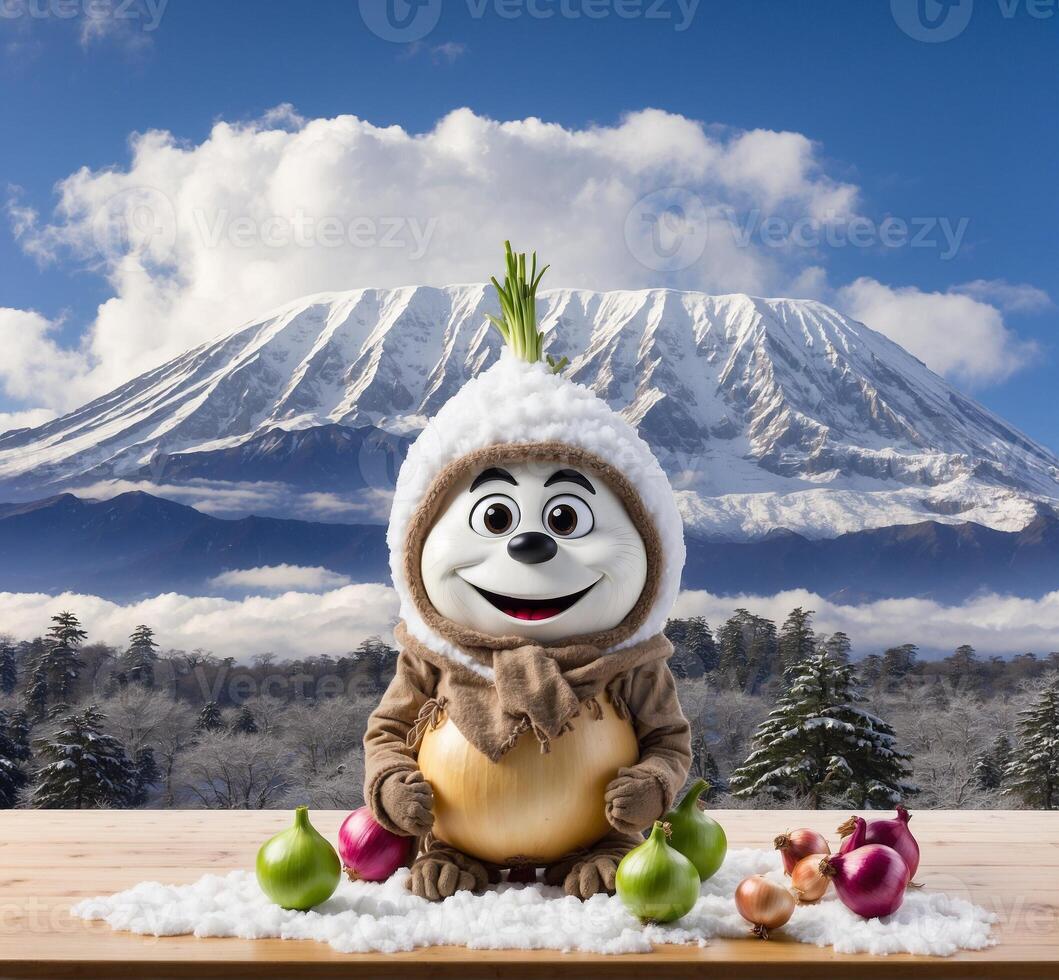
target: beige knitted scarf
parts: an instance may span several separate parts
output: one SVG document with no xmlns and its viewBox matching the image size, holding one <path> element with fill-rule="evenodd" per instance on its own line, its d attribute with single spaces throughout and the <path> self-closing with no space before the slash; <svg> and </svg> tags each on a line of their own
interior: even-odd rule
<svg viewBox="0 0 1059 980">
<path fill-rule="evenodd" d="M 416 748 L 427 730 L 438 726 L 446 715 L 470 743 L 496 763 L 528 730 L 533 732 L 543 752 L 549 751 L 550 741 L 572 728 L 571 722 L 586 709 L 594 719 L 602 717 L 598 697 L 606 695 L 621 718 L 630 717 L 619 691 L 625 676 L 636 667 L 671 656 L 673 646 L 662 634 L 631 647 L 607 654 L 588 644 L 559 647 L 544 647 L 527 644 L 508 649 L 491 651 L 493 679 L 439 654 L 414 638 L 402 622 L 396 629 L 396 638 L 405 652 L 425 660 L 439 672 L 439 694 L 424 703 L 407 741 Z"/>
</svg>

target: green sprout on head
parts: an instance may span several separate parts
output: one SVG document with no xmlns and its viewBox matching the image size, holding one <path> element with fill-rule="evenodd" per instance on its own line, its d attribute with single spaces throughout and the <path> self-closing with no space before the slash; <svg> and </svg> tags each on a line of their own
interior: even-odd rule
<svg viewBox="0 0 1059 980">
<path fill-rule="evenodd" d="M 491 281 L 497 292 L 502 314 L 501 318 L 486 314 L 489 321 L 499 330 L 505 342 L 519 358 L 530 363 L 536 363 L 542 360 L 543 333 L 537 328 L 536 293 L 542 277 L 550 266 L 546 266 L 537 273 L 537 257 L 535 251 L 532 256 L 530 270 L 527 277 L 527 257 L 525 253 L 514 254 L 510 242 L 505 242 L 507 272 L 503 287 L 494 276 Z M 553 373 L 560 373 L 570 362 L 565 356 L 558 362 L 549 354 L 546 361 Z"/>
</svg>

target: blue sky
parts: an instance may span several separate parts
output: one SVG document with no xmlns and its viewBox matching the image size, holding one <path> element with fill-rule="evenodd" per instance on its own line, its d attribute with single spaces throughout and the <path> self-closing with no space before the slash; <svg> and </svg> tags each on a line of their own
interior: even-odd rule
<svg viewBox="0 0 1059 980">
<path fill-rule="evenodd" d="M 841 287 L 865 277 L 889 287 L 941 294 L 982 280 L 976 297 L 997 310 L 1019 365 L 966 379 L 979 399 L 1052 448 L 1058 450 L 1056 307 L 1040 294 L 1059 300 L 1056 87 L 1059 49 L 1059 8 L 1007 0 L 975 0 L 967 27 L 951 40 L 928 44 L 902 31 L 887 0 L 702 0 L 684 31 L 675 28 L 685 15 L 674 1 L 654 8 L 670 19 L 641 15 L 653 2 L 473 0 L 445 0 L 437 26 L 417 44 L 389 43 L 369 31 L 354 0 L 308 4 L 169 1 L 150 32 L 135 20 L 87 25 L 76 0 L 37 0 L 36 9 L 53 15 L 0 17 L 3 86 L 15 96 L 0 100 L 0 182 L 8 189 L 9 215 L 0 229 L 0 307 L 36 311 L 54 325 L 49 342 L 75 348 L 116 286 L 96 264 L 62 250 L 43 263 L 40 234 L 14 235 L 20 216 L 35 210 L 39 229 L 55 219 L 56 183 L 81 169 L 129 168 L 129 134 L 159 129 L 192 147 L 206 140 L 217 120 L 248 121 L 287 103 L 307 120 L 353 114 L 375 124 L 426 133 L 457 107 L 497 120 L 543 119 L 575 131 L 619 125 L 625 114 L 651 107 L 731 131 L 764 129 L 802 134 L 815 145 L 814 167 L 858 190 L 858 212 L 872 219 L 943 220 L 966 227 L 954 256 L 943 247 L 821 247 L 808 265 L 824 270 L 835 302 L 854 297 Z M 11 380 L 0 392 L 0 412 L 36 407 L 25 391 L 13 395 Z M 534 175 L 520 172 L 502 192 L 513 199 Z M 53 13 L 65 1 L 78 16 L 62 19 Z M 4 0 L 7 12 L 26 11 L 24 0 Z M 1004 291 L 996 283 L 1035 288 Z"/>
</svg>

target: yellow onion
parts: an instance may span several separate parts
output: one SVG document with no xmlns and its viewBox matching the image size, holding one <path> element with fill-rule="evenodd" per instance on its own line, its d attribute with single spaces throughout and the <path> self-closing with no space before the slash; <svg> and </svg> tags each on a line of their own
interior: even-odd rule
<svg viewBox="0 0 1059 980">
<path fill-rule="evenodd" d="M 622 767 L 634 765 L 639 759 L 638 743 L 630 722 L 620 718 L 606 699 L 599 700 L 603 716 L 597 721 L 586 711 L 573 721 L 573 729 L 552 740 L 549 753 L 541 753 L 537 739 L 529 731 L 495 764 L 469 742 L 449 719 L 423 737 L 418 756 L 418 765 L 433 789 L 435 822 L 431 831 L 437 838 L 481 860 L 501 865 L 542 866 L 596 842 L 611 831 L 605 815 L 604 789 Z"/>
<path fill-rule="evenodd" d="M 269 839 L 259 850 L 256 863 L 257 878 L 262 889 L 272 901 L 286 909 L 305 911 L 327 900 L 333 894 L 339 883 L 341 867 L 338 855 L 331 845 L 309 822 L 307 806 L 296 808 L 293 826 Z"/>
<path fill-rule="evenodd" d="M 643 922 L 670 922 L 682 917 L 692 909 L 700 895 L 700 880 L 694 865 L 683 855 L 667 844 L 665 827 L 661 821 L 656 821 L 651 833 L 646 841 L 625 855 L 618 867 L 616 875 L 616 891 L 627 909 Z"/>
<path fill-rule="evenodd" d="M 726 834 L 720 824 L 705 814 L 699 807 L 699 797 L 710 785 L 704 780 L 698 779 L 691 787 L 681 802 L 662 819 L 671 827 L 669 844 L 690 860 L 695 866 L 700 878 L 704 882 L 714 875 L 723 863 L 727 850 Z"/>
<path fill-rule="evenodd" d="M 822 853 L 804 857 L 793 868 L 791 874 L 791 888 L 799 903 L 810 904 L 818 901 L 825 895 L 831 880 L 821 872 L 821 863 L 830 856 Z"/>
<path fill-rule="evenodd" d="M 753 875 L 743 880 L 735 891 L 735 904 L 741 916 L 754 926 L 753 933 L 762 939 L 767 939 L 770 931 L 781 927 L 789 921 L 795 909 L 795 899 L 786 888 L 769 880 L 761 875 Z"/>
</svg>

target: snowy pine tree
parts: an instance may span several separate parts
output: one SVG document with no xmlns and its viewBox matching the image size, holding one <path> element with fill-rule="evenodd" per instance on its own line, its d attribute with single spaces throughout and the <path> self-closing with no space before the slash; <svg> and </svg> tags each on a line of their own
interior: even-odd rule
<svg viewBox="0 0 1059 980">
<path fill-rule="evenodd" d="M 35 721 L 40 721 L 46 715 L 48 700 L 48 666 L 42 651 L 34 662 L 28 685 L 24 693 L 24 697 L 27 714 Z"/>
<path fill-rule="evenodd" d="M 31 755 L 30 740 L 30 734 L 31 726 L 25 710 L 19 709 L 13 713 L 7 726 L 7 732 L 12 744 L 15 759 L 20 762 L 25 762 L 29 760 Z"/>
<path fill-rule="evenodd" d="M 702 798 L 707 801 L 714 799 L 721 794 L 728 791 L 728 786 L 721 774 L 720 769 L 710 749 L 705 735 L 700 733 L 692 739 L 692 758 L 691 777 L 705 779 L 709 785 L 708 790 L 704 793 Z"/>
<path fill-rule="evenodd" d="M 723 625 L 718 635 L 718 670 L 732 687 L 744 685 L 749 665 L 749 655 L 745 627 L 746 620 L 751 616 L 746 609 L 739 608 Z"/>
<path fill-rule="evenodd" d="M 1010 740 L 1006 734 L 1001 733 L 997 735 L 988 749 L 977 757 L 974 769 L 974 775 L 978 784 L 982 789 L 991 790 L 999 789 L 1003 783 L 1005 770 L 1011 759 L 1012 749 Z"/>
<path fill-rule="evenodd" d="M 773 673 L 776 667 L 778 652 L 778 643 L 775 625 L 772 621 L 755 616 L 749 616 L 747 623 L 749 636 L 748 647 L 748 665 L 743 684 L 744 689 L 751 693 L 757 692 L 761 686 Z"/>
<path fill-rule="evenodd" d="M 27 781 L 27 776 L 21 763 L 25 761 L 25 755 L 22 751 L 7 715 L 4 711 L 0 711 L 0 808 L 13 808 L 18 800 L 20 791 Z"/>
<path fill-rule="evenodd" d="M 49 696 L 55 701 L 68 702 L 74 686 L 84 665 L 77 652 L 80 646 L 87 636 L 76 616 L 68 611 L 52 617 L 52 625 L 47 634 L 44 661 L 47 678 Z"/>
<path fill-rule="evenodd" d="M 1016 796 L 1028 807 L 1051 810 L 1059 808 L 1059 678 L 1042 691 L 1033 706 L 1019 713 L 1018 740 L 1011 759 L 1004 772 L 1005 793 Z"/>
<path fill-rule="evenodd" d="M 142 807 L 148 802 L 150 788 L 162 780 L 162 774 L 156 762 L 153 749 L 148 745 L 139 750 L 133 763 L 133 775 L 132 786 L 129 799 L 129 805 L 133 807 Z"/>
<path fill-rule="evenodd" d="M 825 642 L 823 646 L 830 657 L 834 660 L 840 663 L 848 663 L 850 659 L 850 655 L 852 648 L 852 642 L 847 634 L 842 631 L 835 631 Z"/>
<path fill-rule="evenodd" d="M 224 726 L 223 717 L 220 708 L 216 701 L 209 701 L 203 706 L 196 724 L 196 730 L 206 732 L 218 730 Z"/>
<path fill-rule="evenodd" d="M 0 694 L 11 695 L 17 685 L 18 677 L 15 653 L 15 649 L 8 642 L 0 642 Z"/>
<path fill-rule="evenodd" d="M 838 663 L 821 650 L 788 671 L 789 688 L 755 733 L 751 754 L 730 779 L 730 788 L 736 797 L 768 796 L 778 801 L 804 796 L 815 809 L 825 801 L 861 808 L 891 807 L 916 789 L 907 781 L 909 756 L 898 752 L 894 730 L 885 722 L 857 706 L 865 700 L 855 688 L 852 666 Z"/>
<path fill-rule="evenodd" d="M 805 660 L 815 651 L 816 639 L 812 626 L 814 611 L 796 607 L 787 617 L 780 631 L 778 642 L 781 668 L 786 671 Z"/>
<path fill-rule="evenodd" d="M 232 726 L 232 731 L 236 733 L 249 734 L 254 734 L 258 732 L 258 727 L 253 714 L 249 707 L 244 706 L 241 710 Z"/>
<path fill-rule="evenodd" d="M 31 805 L 38 808 L 58 808 L 79 809 L 128 806 L 135 789 L 135 771 L 119 741 L 102 730 L 104 719 L 95 707 L 89 707 L 82 712 L 67 714 L 51 733 L 37 742 L 39 755 L 44 763 L 35 776 Z"/>
<path fill-rule="evenodd" d="M 694 677 L 713 671 L 717 666 L 718 654 L 713 634 L 708 622 L 703 617 L 694 617 L 687 619 L 679 619 L 669 620 L 664 633 L 674 646 L 674 654 L 670 662 L 675 675 L 682 678 Z"/>
<path fill-rule="evenodd" d="M 153 687 L 155 668 L 158 658 L 157 652 L 158 646 L 154 639 L 154 631 L 146 625 L 139 625 L 130 637 L 130 645 L 122 659 L 122 670 L 128 682 L 137 683 L 149 688 Z"/>
<path fill-rule="evenodd" d="M 911 672 L 917 663 L 918 648 L 915 644 L 907 643 L 896 647 L 892 647 L 886 650 L 883 655 L 883 673 L 889 680 L 899 680 Z"/>
</svg>

